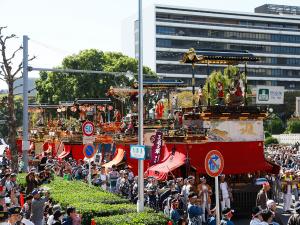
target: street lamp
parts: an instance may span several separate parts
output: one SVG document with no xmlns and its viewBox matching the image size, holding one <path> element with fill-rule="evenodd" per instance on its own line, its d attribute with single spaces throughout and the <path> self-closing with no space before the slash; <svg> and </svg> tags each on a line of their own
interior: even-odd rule
<svg viewBox="0 0 300 225">
<path fill-rule="evenodd" d="M 273 108 L 269 108 L 268 110 L 270 114 L 269 115 L 269 126 L 271 134 L 272 136 L 272 120 Z"/>
</svg>

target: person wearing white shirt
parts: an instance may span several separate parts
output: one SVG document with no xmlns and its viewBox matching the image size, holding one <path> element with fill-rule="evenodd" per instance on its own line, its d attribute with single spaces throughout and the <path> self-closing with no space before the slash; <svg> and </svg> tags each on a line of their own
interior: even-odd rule
<svg viewBox="0 0 300 225">
<path fill-rule="evenodd" d="M 230 208 L 231 202 L 232 197 L 231 190 L 228 184 L 225 180 L 225 176 L 223 173 L 220 178 L 220 185 L 219 183 L 220 191 L 221 205 L 221 209 L 222 211 L 225 207 Z"/>
<path fill-rule="evenodd" d="M 58 205 L 54 205 L 52 209 L 53 213 L 53 214 L 49 216 L 47 221 L 47 225 L 52 225 L 54 220 L 54 212 L 59 211 L 57 210 L 61 210 L 61 206 L 57 204 Z"/>
</svg>

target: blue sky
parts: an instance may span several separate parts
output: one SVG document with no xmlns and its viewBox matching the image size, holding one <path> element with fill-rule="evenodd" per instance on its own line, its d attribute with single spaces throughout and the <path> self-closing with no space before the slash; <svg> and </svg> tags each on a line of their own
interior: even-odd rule
<svg viewBox="0 0 300 225">
<path fill-rule="evenodd" d="M 31 65 L 41 67 L 51 67 L 59 65 L 62 59 L 67 55 L 75 53 L 83 49 L 92 48 L 96 48 L 105 51 L 122 51 L 121 44 L 121 26 L 123 20 L 137 12 L 138 0 L 31 0 L 0 0 L 0 26 L 8 26 L 8 31 L 16 34 L 21 37 L 25 34 L 31 38 L 29 45 L 31 55 L 35 55 L 38 57 Z M 152 5 L 156 3 L 163 4 L 179 5 L 203 8 L 218 9 L 236 11 L 253 12 L 255 7 L 266 3 L 296 5 L 300 6 L 300 0 L 216 0 L 143 0 L 144 7 Z M 0 89 L 5 88 L 5 84 L 0 82 Z M 31 76 L 36 76 L 36 74 L 31 74 Z"/>
</svg>

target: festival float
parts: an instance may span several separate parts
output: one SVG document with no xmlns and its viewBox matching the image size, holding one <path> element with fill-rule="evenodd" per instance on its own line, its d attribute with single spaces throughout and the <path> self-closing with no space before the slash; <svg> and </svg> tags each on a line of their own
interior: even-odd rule
<svg viewBox="0 0 300 225">
<path fill-rule="evenodd" d="M 229 179 L 233 184 L 235 202 L 233 206 L 241 212 L 248 212 L 255 203 L 258 187 L 252 184 L 251 181 L 267 172 L 275 174 L 279 173 L 280 167 L 272 162 L 266 160 L 264 154 L 264 134 L 263 121 L 267 116 L 267 106 L 257 106 L 249 102 L 249 91 L 247 83 L 247 63 L 258 61 L 257 57 L 247 52 L 232 52 L 202 51 L 197 56 L 193 49 L 184 54 L 182 63 L 190 63 L 192 67 L 192 94 L 186 99 L 179 93 L 183 88 L 174 81 L 173 89 L 169 86 L 173 81 L 160 80 L 153 82 L 144 81 L 144 98 L 145 102 L 144 119 L 144 144 L 150 147 L 150 157 L 145 162 L 145 177 L 153 177 L 160 181 L 191 175 L 197 176 L 206 174 L 204 161 L 208 151 L 217 150 L 224 156 L 224 167 L 223 174 L 230 175 Z M 205 85 L 198 88 L 196 93 L 194 73 L 196 64 L 207 64 L 207 79 Z M 217 65 L 227 65 L 227 81 L 221 79 L 211 83 L 210 65 Z M 238 70 L 230 75 L 229 67 L 244 63 L 244 72 Z M 188 107 L 179 106 L 178 101 L 192 101 L 192 105 Z M 124 136 L 119 147 L 129 153 L 129 146 L 124 144 Z M 137 172 L 137 164 L 133 164 L 127 159 L 127 163 L 133 165 L 133 171 Z M 118 89 L 112 91 L 113 95 L 118 95 Z M 155 86 L 160 93 L 155 92 Z M 148 100 L 149 94 L 153 97 Z M 215 94 L 213 99 L 213 91 Z"/>
<path fill-rule="evenodd" d="M 271 162 L 267 161 L 264 156 L 264 136 L 263 121 L 267 116 L 267 106 L 257 106 L 250 103 L 250 93 L 247 81 L 247 64 L 260 60 L 250 53 L 245 51 L 234 52 L 228 51 L 202 51 L 196 52 L 192 49 L 183 55 L 182 63 L 192 64 L 192 91 L 182 80 L 158 79 L 145 79 L 143 84 L 144 90 L 144 144 L 147 150 L 147 156 L 144 162 L 145 177 L 154 177 L 161 181 L 180 176 L 185 177 L 192 175 L 206 175 L 204 163 L 205 157 L 210 150 L 217 150 L 224 156 L 224 174 L 231 175 L 235 190 L 235 207 L 241 209 L 246 208 L 253 203 L 250 199 L 255 199 L 257 189 L 249 183 L 249 179 L 266 172 L 275 174 L 279 172 L 279 167 Z M 69 157 L 79 160 L 84 159 L 83 150 L 85 138 L 81 130 L 82 124 L 86 121 L 92 121 L 95 127 L 95 131 L 92 137 L 97 151 L 94 161 L 108 168 L 114 165 L 121 167 L 126 163 L 136 175 L 139 167 L 137 160 L 130 158 L 130 145 L 138 143 L 138 118 L 137 114 L 138 86 L 136 80 L 131 87 L 109 87 L 106 98 L 92 99 L 78 99 L 72 102 L 62 102 L 58 105 L 31 105 L 29 113 L 35 113 L 37 121 L 31 125 L 31 133 L 32 149 L 38 153 L 49 152 L 60 160 Z M 195 72 L 197 64 L 205 64 L 207 68 L 207 76 L 205 85 L 195 86 Z M 227 70 L 226 79 L 221 76 L 211 76 L 218 70 Z M 36 151 L 35 144 L 42 142 L 42 151 Z M 210 72 L 212 65 L 217 65 L 211 75 Z M 232 71 L 233 65 L 236 69 Z"/>
</svg>

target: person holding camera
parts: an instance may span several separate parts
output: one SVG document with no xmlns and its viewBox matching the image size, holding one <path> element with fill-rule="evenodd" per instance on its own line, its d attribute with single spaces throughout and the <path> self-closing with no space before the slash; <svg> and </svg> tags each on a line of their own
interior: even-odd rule
<svg viewBox="0 0 300 225">
<path fill-rule="evenodd" d="M 49 199 L 49 193 L 47 192 L 45 192 L 45 196 L 41 197 L 42 192 L 40 190 L 36 189 L 32 192 L 33 199 L 32 201 L 31 219 L 31 221 L 36 225 L 43 225 L 44 223 L 44 212 L 45 204 Z"/>
</svg>

